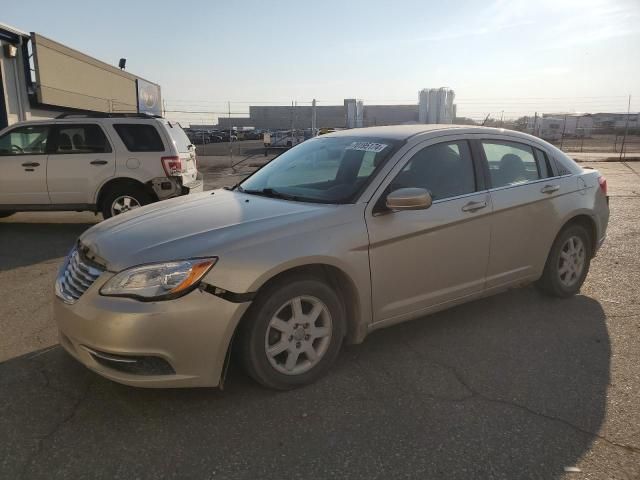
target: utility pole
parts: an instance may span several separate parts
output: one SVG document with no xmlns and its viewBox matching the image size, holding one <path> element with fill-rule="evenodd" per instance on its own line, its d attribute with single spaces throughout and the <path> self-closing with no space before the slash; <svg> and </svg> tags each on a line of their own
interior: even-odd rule
<svg viewBox="0 0 640 480">
<path fill-rule="evenodd" d="M 503 122 L 504 110 L 501 111 L 500 127 L 503 128 Z"/>
<path fill-rule="evenodd" d="M 230 100 L 228 103 L 228 108 L 229 128 L 229 139 L 230 159 L 230 166 L 234 165 L 233 164 L 233 154 L 232 133 L 232 125 L 230 119 L 231 121 L 231 111 Z"/>
<path fill-rule="evenodd" d="M 560 146 L 559 148 L 562 150 L 564 137 L 566 129 L 567 119 L 567 114 L 565 114 L 564 119 L 563 128 L 561 137 Z"/>
<path fill-rule="evenodd" d="M 625 146 L 626 138 L 628 132 L 628 128 L 630 113 L 631 95 L 629 95 L 628 102 L 628 106 L 627 115 L 625 123 L 625 129 L 621 147 L 620 156 L 620 161 L 622 161 Z M 624 156 L 626 159 L 626 154 Z"/>
<path fill-rule="evenodd" d="M 536 131 L 537 121 L 538 115 L 536 111 L 535 113 L 533 126 L 533 130 L 532 134 L 535 136 L 536 136 Z"/>
<path fill-rule="evenodd" d="M 316 99 L 312 99 L 312 114 L 311 121 L 312 137 L 315 137 L 317 134 L 317 114 L 316 103 Z"/>
</svg>

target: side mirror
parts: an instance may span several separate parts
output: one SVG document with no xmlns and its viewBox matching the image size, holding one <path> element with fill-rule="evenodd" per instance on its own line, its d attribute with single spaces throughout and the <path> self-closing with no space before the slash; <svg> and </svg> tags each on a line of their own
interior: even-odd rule
<svg viewBox="0 0 640 480">
<path fill-rule="evenodd" d="M 432 204 L 432 197 L 428 190 L 420 188 L 401 188 L 388 194 L 386 198 L 386 207 L 392 210 L 417 210 L 429 208 Z"/>
</svg>

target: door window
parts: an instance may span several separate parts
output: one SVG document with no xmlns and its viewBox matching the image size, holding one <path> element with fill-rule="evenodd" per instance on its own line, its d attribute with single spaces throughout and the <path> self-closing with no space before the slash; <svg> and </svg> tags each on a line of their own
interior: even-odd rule
<svg viewBox="0 0 640 480">
<path fill-rule="evenodd" d="M 59 126 L 57 130 L 57 140 L 54 154 L 80 154 L 103 153 L 108 153 L 112 151 L 108 141 L 101 128 L 97 125 L 67 125 Z"/>
<path fill-rule="evenodd" d="M 493 188 L 516 185 L 547 177 L 547 172 L 546 165 L 543 166 L 539 165 L 534 156 L 533 150 L 530 146 L 514 142 L 492 141 L 482 141 L 482 146 L 488 163 L 491 182 Z"/>
<path fill-rule="evenodd" d="M 414 155 L 390 185 L 390 191 L 402 188 L 424 188 L 430 192 L 433 200 L 439 200 L 476 192 L 476 187 L 474 167 L 467 141 L 458 141 L 437 144 L 424 148 Z"/>
<path fill-rule="evenodd" d="M 4 156 L 23 155 L 32 155 L 45 154 L 48 136 L 50 127 L 41 125 L 30 125 L 16 128 L 4 134 L 0 139 L 0 155 Z"/>
</svg>

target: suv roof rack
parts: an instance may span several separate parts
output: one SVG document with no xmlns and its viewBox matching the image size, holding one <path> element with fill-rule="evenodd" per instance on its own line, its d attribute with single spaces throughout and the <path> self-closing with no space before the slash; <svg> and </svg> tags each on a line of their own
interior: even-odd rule
<svg viewBox="0 0 640 480">
<path fill-rule="evenodd" d="M 96 112 L 67 112 L 59 115 L 54 118 L 61 119 L 77 117 L 86 118 L 155 118 L 163 118 L 159 115 L 154 115 L 146 113 L 118 113 Z"/>
</svg>

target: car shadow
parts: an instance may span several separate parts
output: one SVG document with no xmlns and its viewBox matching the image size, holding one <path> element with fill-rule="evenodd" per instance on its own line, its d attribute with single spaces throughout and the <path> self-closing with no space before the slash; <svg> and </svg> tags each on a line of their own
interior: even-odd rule
<svg viewBox="0 0 640 480">
<path fill-rule="evenodd" d="M 362 345 L 348 346 L 328 375 L 311 386 L 285 393 L 260 388 L 233 364 L 224 389 L 150 390 L 132 388 L 112 383 L 83 368 L 58 347 L 0 363 L 0 431 L 9 433 L 0 447 L 0 478 L 14 478 L 21 472 L 28 478 L 97 476 L 101 477 L 278 478 L 555 478 L 587 452 L 604 419 L 611 350 L 603 309 L 597 301 L 584 295 L 564 300 L 544 298 L 531 287 L 499 295 L 374 333 Z"/>
<path fill-rule="evenodd" d="M 65 256 L 69 251 L 80 234 L 94 225 L 90 223 L 36 223 L 0 222 L 0 236 L 2 247 L 0 251 L 0 271 L 10 270 L 16 268 L 43 262 Z"/>
</svg>

